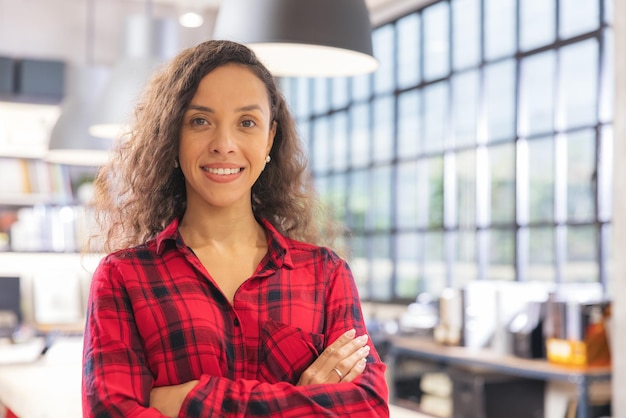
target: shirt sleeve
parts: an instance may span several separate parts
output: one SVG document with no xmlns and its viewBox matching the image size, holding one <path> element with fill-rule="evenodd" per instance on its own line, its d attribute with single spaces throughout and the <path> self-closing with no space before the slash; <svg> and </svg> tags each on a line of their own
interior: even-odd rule
<svg viewBox="0 0 626 418">
<path fill-rule="evenodd" d="M 266 416 L 286 418 L 351 416 L 349 418 L 364 418 L 389 417 L 388 402 L 388 389 L 385 378 L 385 366 L 380 359 L 372 343 L 368 341 L 371 350 L 367 360 L 367 365 L 362 375 L 348 383 L 295 386 L 288 383 L 273 384 L 243 379 L 234 381 L 218 377 L 203 375 L 200 382 L 187 396 L 179 414 L 179 418 L 202 417 L 220 417 L 229 418 L 255 416 Z M 347 330 L 354 328 L 358 335 L 366 334 L 366 330 L 356 286 L 348 265 L 333 253 L 329 251 L 324 274 L 328 279 L 325 307 L 327 344 L 334 341 Z"/>
<path fill-rule="evenodd" d="M 153 378 L 147 367 L 141 342 L 135 323 L 129 296 L 122 285 L 116 281 L 116 266 L 105 258 L 100 264 L 93 276 L 90 290 L 84 339 L 83 360 L 82 395 L 83 417 L 164 417 L 154 408 L 148 408 L 150 391 L 153 383 Z"/>
</svg>

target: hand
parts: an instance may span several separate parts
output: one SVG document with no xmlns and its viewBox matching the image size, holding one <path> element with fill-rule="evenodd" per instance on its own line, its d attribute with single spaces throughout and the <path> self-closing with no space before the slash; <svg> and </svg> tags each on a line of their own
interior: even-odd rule
<svg viewBox="0 0 626 418">
<path fill-rule="evenodd" d="M 345 333 L 323 351 L 321 355 L 303 372 L 297 384 L 299 386 L 323 383 L 330 383 L 351 382 L 364 371 L 366 364 L 366 358 L 370 352 L 370 347 L 366 345 L 368 338 L 365 334 L 355 338 L 355 330 L 351 330 Z"/>
<path fill-rule="evenodd" d="M 169 417 L 177 417 L 182 406 L 184 400 L 187 395 L 199 381 L 198 380 L 194 380 L 181 384 L 177 385 L 157 387 L 152 389 L 150 395 L 150 407 L 154 407 L 162 414 Z"/>
</svg>

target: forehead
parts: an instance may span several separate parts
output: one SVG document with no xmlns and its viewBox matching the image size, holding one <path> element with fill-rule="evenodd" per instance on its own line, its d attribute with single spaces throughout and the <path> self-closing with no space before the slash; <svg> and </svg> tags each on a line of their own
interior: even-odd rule
<svg viewBox="0 0 626 418">
<path fill-rule="evenodd" d="M 223 100 L 226 98 L 255 100 L 262 99 L 269 103 L 269 97 L 268 90 L 264 82 L 248 67 L 241 64 L 229 63 L 216 68 L 204 76 L 201 80 L 196 91 L 194 98 L 203 97 L 207 98 L 214 97 Z"/>
</svg>

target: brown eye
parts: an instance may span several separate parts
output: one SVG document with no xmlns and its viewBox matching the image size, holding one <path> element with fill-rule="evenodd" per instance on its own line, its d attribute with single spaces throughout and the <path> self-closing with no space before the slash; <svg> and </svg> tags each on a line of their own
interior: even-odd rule
<svg viewBox="0 0 626 418">
<path fill-rule="evenodd" d="M 243 127 L 247 128 L 251 128 L 257 125 L 256 124 L 254 121 L 250 120 L 245 120 L 241 123 Z"/>
<path fill-rule="evenodd" d="M 191 119 L 190 123 L 195 126 L 201 126 L 209 124 L 207 120 L 203 118 L 198 117 L 196 118 Z"/>
</svg>

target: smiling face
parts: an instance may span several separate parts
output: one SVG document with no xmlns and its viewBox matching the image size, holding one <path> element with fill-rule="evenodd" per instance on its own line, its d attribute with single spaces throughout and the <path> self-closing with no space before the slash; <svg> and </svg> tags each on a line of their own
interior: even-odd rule
<svg viewBox="0 0 626 418">
<path fill-rule="evenodd" d="M 180 166 L 185 178 L 187 197 L 187 210 L 208 205 L 215 208 L 237 207 L 247 210 L 251 209 L 251 188 L 261 173 L 265 165 L 265 160 L 270 151 L 276 130 L 270 110 L 270 103 L 266 87 L 262 81 L 243 65 L 235 64 L 226 64 L 208 73 L 201 81 L 196 92 L 183 116 L 179 147 L 179 158 Z"/>
</svg>

